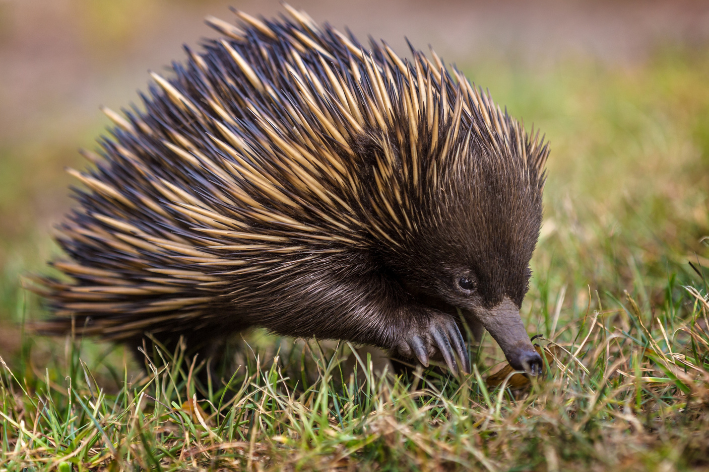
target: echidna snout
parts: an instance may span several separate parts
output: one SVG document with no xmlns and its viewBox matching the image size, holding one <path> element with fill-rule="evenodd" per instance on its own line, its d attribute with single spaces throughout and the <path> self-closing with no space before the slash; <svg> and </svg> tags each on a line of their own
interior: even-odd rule
<svg viewBox="0 0 709 472">
<path fill-rule="evenodd" d="M 139 347 L 146 334 L 169 348 L 181 338 L 205 355 L 217 351 L 216 340 L 253 326 L 293 337 L 335 339 L 380 346 L 427 365 L 436 357 L 454 370 L 470 371 L 457 310 L 461 310 L 476 334 L 486 328 L 498 342 L 513 366 L 533 369 L 537 362 L 518 313 L 528 288 L 529 264 L 540 230 L 547 144 L 495 105 L 489 95 L 473 85 L 457 70 L 449 70 L 433 51 L 431 60 L 412 47 L 410 59 L 402 59 L 383 41 L 362 46 L 355 37 L 316 23 L 307 15 L 286 5 L 292 19 L 268 20 L 237 12 L 238 26 L 211 17 L 207 20 L 224 38 L 205 42 L 200 52 L 187 49 L 187 61 L 173 64 L 174 74 L 166 78 L 156 73 L 141 106 L 121 114 L 104 110 L 116 125 L 101 143 L 100 155 L 86 153 L 95 166 L 86 172 L 71 171 L 84 185 L 74 191 L 78 206 L 58 229 L 65 257 L 52 263 L 67 278 L 38 277 L 41 292 L 55 316 L 38 328 L 45 333 L 63 334 L 74 330 Z"/>
<path fill-rule="evenodd" d="M 506 296 L 501 303 L 490 310 L 478 309 L 475 316 L 501 347 L 510 365 L 517 370 L 526 371 L 534 375 L 541 373 L 542 367 L 542 360 L 532 344 L 521 321 L 518 307 Z"/>
</svg>

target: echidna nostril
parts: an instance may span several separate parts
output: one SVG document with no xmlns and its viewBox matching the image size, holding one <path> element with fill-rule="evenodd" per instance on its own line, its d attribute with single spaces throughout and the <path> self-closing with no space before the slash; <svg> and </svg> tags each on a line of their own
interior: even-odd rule
<svg viewBox="0 0 709 472">
<path fill-rule="evenodd" d="M 535 376 L 541 374 L 543 365 L 541 357 L 537 352 L 533 351 L 524 351 L 520 356 L 519 363 L 523 370 L 530 374 Z"/>
</svg>

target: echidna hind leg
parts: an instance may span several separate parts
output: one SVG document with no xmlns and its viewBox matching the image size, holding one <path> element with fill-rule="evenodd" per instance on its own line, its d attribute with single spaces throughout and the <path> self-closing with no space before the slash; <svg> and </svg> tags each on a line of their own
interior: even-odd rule
<svg viewBox="0 0 709 472">
<path fill-rule="evenodd" d="M 189 371 L 192 366 L 196 369 L 194 377 L 199 383 L 205 393 L 211 380 L 214 392 L 222 387 L 221 378 L 231 374 L 225 370 L 231 365 L 227 350 L 227 341 L 239 330 L 211 329 L 187 329 L 183 331 L 174 331 L 159 333 L 151 333 L 127 340 L 125 344 L 133 353 L 138 363 L 148 367 L 147 360 L 160 367 L 165 362 L 172 364 L 181 358 L 184 370 Z"/>
</svg>

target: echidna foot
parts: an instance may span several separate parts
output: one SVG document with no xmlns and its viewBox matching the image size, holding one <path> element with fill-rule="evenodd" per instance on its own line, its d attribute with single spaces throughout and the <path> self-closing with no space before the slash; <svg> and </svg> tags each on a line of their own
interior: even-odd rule
<svg viewBox="0 0 709 472">
<path fill-rule="evenodd" d="M 409 358 L 415 357 L 423 366 L 428 367 L 430 358 L 440 355 L 452 373 L 457 376 L 459 364 L 463 372 L 470 373 L 470 367 L 466 347 L 463 337 L 455 320 L 452 316 L 441 313 L 437 313 L 430 316 L 427 325 L 412 327 L 399 343 L 397 347 L 398 353 L 403 356 Z"/>
</svg>

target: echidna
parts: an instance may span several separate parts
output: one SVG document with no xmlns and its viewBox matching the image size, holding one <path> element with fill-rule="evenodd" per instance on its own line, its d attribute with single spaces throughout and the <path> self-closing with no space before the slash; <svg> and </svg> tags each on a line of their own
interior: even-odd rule
<svg viewBox="0 0 709 472">
<path fill-rule="evenodd" d="M 101 156 L 86 153 L 96 166 L 85 173 L 71 171 L 87 188 L 74 191 L 79 204 L 61 226 L 58 241 L 69 258 L 52 263 L 71 280 L 41 278 L 42 290 L 56 316 L 42 328 L 55 333 L 79 332 L 138 345 L 146 333 L 169 345 L 183 335 L 188 344 L 207 350 L 229 334 L 254 326 L 284 335 L 344 340 L 383 347 L 427 366 L 432 356 L 442 357 L 451 371 L 469 370 L 460 313 L 478 337 L 486 328 L 501 347 L 512 367 L 536 373 L 542 364 L 526 333 L 518 313 L 530 279 L 529 263 L 540 231 L 547 147 L 536 133 L 530 134 L 457 70 L 448 70 L 432 50 L 432 62 L 412 46 L 410 59 L 399 58 L 386 43 L 373 41 L 369 47 L 327 25 L 320 26 L 304 13 L 285 5 L 292 18 L 270 21 L 238 12 L 238 27 L 211 17 L 206 21 L 225 38 L 207 41 L 199 54 L 187 49 L 187 62 L 173 64 L 173 79 L 155 74 L 143 107 L 121 114 L 105 110 L 116 126 L 101 143 Z"/>
</svg>

